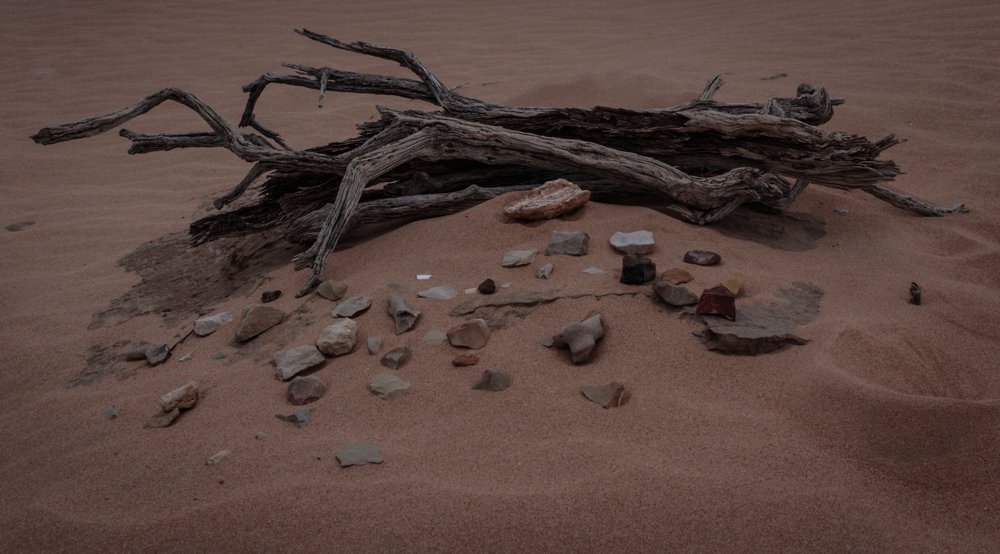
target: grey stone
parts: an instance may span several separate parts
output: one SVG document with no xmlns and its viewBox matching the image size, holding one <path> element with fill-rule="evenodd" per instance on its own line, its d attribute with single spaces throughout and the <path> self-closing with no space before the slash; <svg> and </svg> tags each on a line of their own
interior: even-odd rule
<svg viewBox="0 0 1000 554">
<path fill-rule="evenodd" d="M 222 360 L 227 358 L 226 354 L 221 352 L 216 352 L 210 356 L 211 359 L 218 360 Z"/>
<path fill-rule="evenodd" d="M 370 355 L 377 355 L 381 350 L 383 346 L 383 338 L 376 336 L 372 336 L 367 339 L 367 350 Z"/>
<path fill-rule="evenodd" d="M 674 284 L 665 280 L 655 280 L 652 285 L 652 289 L 661 300 L 672 306 L 679 307 L 698 304 L 699 296 L 682 286 Z"/>
<path fill-rule="evenodd" d="M 353 320 L 348 318 L 343 318 L 333 324 L 326 327 L 322 332 L 316 342 L 317 349 L 323 354 L 329 356 L 340 356 L 351 352 L 354 348 L 356 343 L 358 327 L 357 323 Z"/>
<path fill-rule="evenodd" d="M 417 292 L 417 297 L 439 300 L 449 300 L 454 298 L 458 295 L 456 290 L 451 284 L 446 284 Z"/>
<path fill-rule="evenodd" d="M 207 459 L 205 464 L 210 466 L 219 464 L 222 460 L 230 455 L 232 451 L 226 450 L 221 450 Z"/>
<path fill-rule="evenodd" d="M 610 243 L 613 248 L 618 251 L 627 254 L 649 254 L 654 250 L 655 246 L 653 235 L 650 231 L 642 230 L 631 232 L 615 232 L 610 239 Z"/>
<path fill-rule="evenodd" d="M 276 414 L 276 418 L 296 424 L 297 428 L 302 428 L 309 423 L 314 412 L 314 408 L 304 408 L 287 415 Z"/>
<path fill-rule="evenodd" d="M 439 345 L 443 343 L 447 340 L 447 335 L 442 331 L 436 329 L 427 332 L 424 336 L 423 341 L 428 344 L 435 345 Z"/>
<path fill-rule="evenodd" d="M 126 351 L 124 355 L 125 360 L 132 361 L 145 360 L 147 357 L 146 353 L 148 349 L 155 348 L 155 345 L 145 341 L 139 341 L 139 342 L 132 344 Z"/>
<path fill-rule="evenodd" d="M 544 265 L 537 270 L 535 276 L 540 279 L 548 279 L 551 274 L 553 270 L 553 264 L 549 263 Z"/>
<path fill-rule="evenodd" d="M 515 250 L 504 253 L 501 263 L 502 267 L 517 267 L 531 264 L 534 260 L 537 250 Z"/>
<path fill-rule="evenodd" d="M 323 380 L 316 376 L 297 376 L 289 382 L 287 390 L 287 400 L 294 405 L 304 405 L 319 399 L 325 394 L 327 388 Z"/>
<path fill-rule="evenodd" d="M 191 360 L 193 357 L 193 352 L 188 352 L 188 353 L 178 358 L 178 362 L 185 362 Z"/>
<path fill-rule="evenodd" d="M 453 346 L 462 347 L 473 349 L 479 349 L 485 346 L 490 338 L 491 332 L 485 320 L 477 318 L 468 321 L 449 329 L 447 336 L 449 341 Z"/>
<path fill-rule="evenodd" d="M 381 358 L 380 363 L 384 366 L 396 370 L 403 366 L 408 360 L 411 354 L 411 351 L 409 347 L 403 346 L 391 350 Z"/>
<path fill-rule="evenodd" d="M 202 317 L 196 320 L 194 326 L 194 332 L 197 336 L 202 337 L 212 334 L 220 327 L 234 320 L 234 314 L 230 311 L 224 311 L 208 316 Z"/>
<path fill-rule="evenodd" d="M 280 323 L 284 320 L 285 316 L 284 312 L 272 306 L 260 304 L 255 304 L 244 307 L 235 334 L 237 340 L 241 342 L 246 342 L 257 336 Z"/>
<path fill-rule="evenodd" d="M 596 267 L 588 267 L 581 271 L 590 275 L 594 275 L 603 274 L 607 272 L 597 267 Z"/>
<path fill-rule="evenodd" d="M 274 354 L 274 360 L 276 367 L 276 378 L 283 381 L 290 379 L 299 373 L 322 364 L 325 359 L 322 353 L 314 345 L 303 345 L 279 351 Z"/>
<path fill-rule="evenodd" d="M 582 394 L 588 399 L 606 409 L 611 408 L 616 408 L 624 405 L 629 400 L 629 395 L 622 383 L 612 382 L 606 385 L 590 385 L 581 387 Z"/>
<path fill-rule="evenodd" d="M 401 295 L 394 293 L 388 297 L 388 313 L 393 317 L 395 324 L 395 333 L 397 336 L 411 329 L 415 324 L 421 313 L 420 311 L 407 304 Z"/>
<path fill-rule="evenodd" d="M 410 388 L 410 383 L 399 378 L 392 373 L 387 372 L 383 372 L 372 378 L 369 384 L 369 390 L 381 398 L 386 399 L 400 395 Z"/>
<path fill-rule="evenodd" d="M 589 236 L 586 232 L 580 231 L 553 231 L 546 249 L 545 255 L 559 255 L 582 256 L 587 254 L 589 246 Z"/>
<path fill-rule="evenodd" d="M 345 299 L 334 308 L 330 314 L 334 317 L 353 317 L 358 314 L 363 312 L 369 308 L 371 304 L 371 299 L 366 296 L 360 295 Z"/>
<path fill-rule="evenodd" d="M 835 208 L 831 211 L 836 214 L 845 217 L 849 215 L 849 211 L 846 209 Z"/>
<path fill-rule="evenodd" d="M 495 392 L 501 391 L 509 387 L 512 383 L 512 379 L 506 370 L 498 368 L 491 368 L 484 371 L 481 377 L 471 388 L 475 390 L 483 390 Z"/>
<path fill-rule="evenodd" d="M 149 366 L 156 366 L 162 364 L 171 356 L 171 350 L 165 344 L 152 347 L 146 350 L 146 359 Z"/>
<path fill-rule="evenodd" d="M 167 412 L 159 411 L 146 422 L 144 426 L 148 428 L 164 428 L 170 426 L 180 415 L 180 408 L 175 407 L 171 411 Z"/>
<path fill-rule="evenodd" d="M 579 364 L 588 361 L 596 344 L 604 335 L 602 315 L 596 314 L 579 323 L 575 322 L 562 327 L 553 338 L 553 344 L 561 348 L 566 348 L 570 350 L 572 363 Z"/>
<path fill-rule="evenodd" d="M 381 448 L 375 444 L 367 443 L 352 443 L 345 446 L 338 451 L 336 455 L 341 467 L 346 467 L 354 465 L 363 465 L 368 463 L 381 464 L 384 460 L 381 454 Z"/>
<path fill-rule="evenodd" d="M 317 288 L 317 294 L 331 301 L 338 301 L 345 295 L 347 288 L 347 284 L 337 280 L 328 280 L 322 282 Z"/>
</svg>

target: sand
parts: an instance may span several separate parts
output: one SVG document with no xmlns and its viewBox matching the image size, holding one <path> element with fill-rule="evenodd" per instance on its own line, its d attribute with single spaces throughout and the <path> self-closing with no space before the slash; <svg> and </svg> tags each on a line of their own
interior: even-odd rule
<svg viewBox="0 0 1000 554">
<path fill-rule="evenodd" d="M 783 2 L 502 2 L 379 3 L 107 2 L 93 4 L 40 1 L 7 5 L 0 21 L 0 227 L 33 220 L 20 231 L 0 231 L 0 541 L 5 551 L 636 551 L 994 551 L 1000 536 L 1000 224 L 1000 147 L 994 110 L 1000 103 L 1000 8 L 987 2 L 889 2 Z M 728 79 L 717 98 L 739 102 L 789 94 L 800 81 L 819 84 L 847 100 L 828 127 L 878 138 L 892 131 L 909 141 L 887 152 L 907 172 L 893 186 L 943 206 L 966 201 L 970 214 L 939 219 L 917 218 L 859 193 L 810 188 L 784 218 L 741 218 L 720 226 L 693 227 L 646 208 L 590 204 L 572 217 L 531 225 L 504 223 L 501 197 L 460 214 L 411 224 L 361 241 L 332 255 L 328 272 L 375 302 L 361 317 L 358 352 L 332 360 L 316 373 L 330 386 L 310 425 L 300 430 L 273 415 L 292 412 L 268 358 L 278 349 L 310 342 L 329 321 L 327 300 L 292 298 L 305 276 L 286 265 L 267 270 L 258 289 L 243 288 L 209 307 L 237 310 L 268 288 L 287 292 L 275 305 L 295 316 L 240 350 L 231 343 L 232 325 L 207 338 L 187 340 L 164 366 L 91 364 L 117 340 L 174 341 L 192 322 L 191 303 L 90 329 L 91 319 L 140 281 L 117 262 L 147 242 L 182 231 L 247 170 L 227 151 L 183 151 L 130 157 L 117 133 L 43 148 L 27 139 L 38 128 L 116 110 L 166 85 L 190 90 L 235 122 L 245 99 L 239 87 L 286 61 L 405 75 L 397 66 L 315 45 L 291 33 L 297 27 L 414 50 L 448 84 L 471 96 L 508 104 L 649 107 L 686 102 L 716 72 Z M 698 291 L 736 273 L 747 276 L 747 301 L 765 301 L 796 280 L 824 289 L 820 316 L 798 330 L 812 342 L 753 358 L 708 353 L 684 322 L 643 296 L 565 299 L 507 318 L 510 326 L 494 333 L 476 368 L 451 367 L 452 348 L 420 341 L 425 332 L 453 325 L 448 302 L 414 299 L 424 314 L 413 332 L 395 338 L 384 305 L 393 281 L 417 290 L 448 283 L 463 291 L 488 276 L 522 290 L 540 287 L 533 268 L 502 269 L 498 259 L 504 250 L 543 247 L 552 230 L 587 230 L 593 241 L 587 258 L 557 258 L 549 287 L 620 291 L 609 235 L 643 228 L 656 234 L 655 263 L 668 270 L 692 247 L 720 252 L 722 266 L 691 269 Z M 334 94 L 319 111 L 312 91 L 270 89 L 258 112 L 300 148 L 347 136 L 377 102 L 406 107 L 416 103 Z M 593 310 L 602 311 L 609 328 L 591 363 L 578 367 L 534 341 Z M 378 334 L 415 352 L 399 375 L 414 384 L 408 395 L 386 402 L 369 395 L 364 384 L 383 368 L 362 350 L 365 338 Z M 161 394 L 193 378 L 209 390 L 197 407 L 168 429 L 143 429 Z M 128 125 L 139 132 L 201 130 L 193 114 L 168 105 Z M 625 382 L 633 399 L 621 409 L 604 410 L 582 398 L 580 385 Z M 349 442 L 375 442 L 383 448 L 384 464 L 341 469 L 333 455 Z M 506 367 L 515 384 L 500 394 L 469 390 L 484 367 Z M 924 287 L 924 306 L 905 302 L 911 280 Z M 221 449 L 232 453 L 215 466 L 204 462 Z M 585 276 L 587 266 L 604 267 L 608 275 Z M 121 414 L 111 422 L 102 414 L 114 404 Z"/>
</svg>

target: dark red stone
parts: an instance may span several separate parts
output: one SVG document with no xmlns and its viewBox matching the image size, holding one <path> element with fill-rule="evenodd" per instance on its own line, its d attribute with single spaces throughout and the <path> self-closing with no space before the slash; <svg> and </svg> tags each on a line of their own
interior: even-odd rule
<svg viewBox="0 0 1000 554">
<path fill-rule="evenodd" d="M 644 256 L 632 254 L 628 254 L 623 258 L 620 282 L 624 284 L 643 284 L 655 278 L 656 274 L 656 268 L 654 263 L 648 258 Z"/>
<path fill-rule="evenodd" d="M 272 290 L 270 291 L 264 291 L 261 295 L 261 303 L 268 303 L 277 300 L 281 295 L 283 291 L 277 290 Z"/>
<path fill-rule="evenodd" d="M 683 262 L 705 266 L 717 265 L 721 260 L 721 256 L 718 254 L 713 252 L 700 250 L 691 250 L 684 255 Z"/>
<path fill-rule="evenodd" d="M 735 308 L 735 296 L 726 288 L 720 285 L 709 289 L 704 290 L 696 308 L 696 313 L 706 315 L 719 315 L 735 322 L 736 309 Z"/>
<path fill-rule="evenodd" d="M 491 279 L 486 279 L 479 285 L 477 289 L 479 293 L 486 295 L 492 294 L 496 292 L 496 286 L 495 282 Z"/>
</svg>

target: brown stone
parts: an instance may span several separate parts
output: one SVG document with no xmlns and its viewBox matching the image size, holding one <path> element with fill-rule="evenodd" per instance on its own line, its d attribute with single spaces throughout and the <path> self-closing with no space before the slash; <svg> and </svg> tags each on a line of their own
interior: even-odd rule
<svg viewBox="0 0 1000 554">
<path fill-rule="evenodd" d="M 304 405 L 319 399 L 324 395 L 327 389 L 325 384 L 319 377 L 313 376 L 297 376 L 289 384 L 287 390 L 287 398 L 290 403 L 294 405 Z"/>
<path fill-rule="evenodd" d="M 467 353 L 463 353 L 455 356 L 452 361 L 453 366 L 460 367 L 477 365 L 479 362 L 479 358 L 472 354 Z"/>
<path fill-rule="evenodd" d="M 692 281 L 694 277 L 688 272 L 679 268 L 672 268 L 672 269 L 665 271 L 660 275 L 660 280 L 667 281 L 675 285 L 678 285 Z"/>
<path fill-rule="evenodd" d="M 504 390 L 510 386 L 512 381 L 510 376 L 505 369 L 497 368 L 491 368 L 486 370 L 472 387 L 473 390 L 482 390 L 496 392 Z"/>
<path fill-rule="evenodd" d="M 240 321 L 235 332 L 236 339 L 241 342 L 246 342 L 280 323 L 284 320 L 285 316 L 284 312 L 274 307 L 261 304 L 254 304 L 245 307 L 242 312 Z"/>
<path fill-rule="evenodd" d="M 583 190 L 576 185 L 564 179 L 555 179 L 531 191 L 524 196 L 504 208 L 504 214 L 512 219 L 533 220 L 550 219 L 577 209 L 587 202 L 590 197 L 590 191 Z"/>
</svg>

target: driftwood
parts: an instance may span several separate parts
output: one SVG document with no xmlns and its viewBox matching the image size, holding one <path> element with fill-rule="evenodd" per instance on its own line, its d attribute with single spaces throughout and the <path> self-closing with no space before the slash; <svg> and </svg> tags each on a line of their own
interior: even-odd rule
<svg viewBox="0 0 1000 554">
<path fill-rule="evenodd" d="M 50 144 L 95 135 L 117 127 L 170 99 L 195 111 L 212 128 L 210 132 L 146 135 L 122 129 L 120 134 L 131 141 L 130 153 L 146 153 L 180 148 L 223 147 L 253 165 L 244 180 L 213 202 L 220 211 L 242 198 L 259 181 L 257 196 L 242 206 L 195 221 L 190 228 L 193 244 L 281 227 L 289 240 L 313 243 L 294 259 L 298 267 L 311 267 L 311 274 L 300 295 L 317 285 L 329 255 L 347 228 L 394 218 L 430 217 L 459 211 L 509 191 L 529 189 L 555 177 L 565 177 L 592 191 L 593 199 L 640 203 L 655 198 L 666 212 L 691 223 L 705 224 L 721 219 L 743 204 L 777 212 L 788 208 L 810 183 L 843 189 L 859 189 L 893 205 L 923 215 L 943 215 L 965 211 L 964 205 L 942 209 L 883 187 L 901 172 L 894 162 L 877 157 L 900 140 L 891 135 L 875 142 L 858 135 L 821 130 L 842 100 L 831 98 L 825 89 L 800 84 L 794 96 L 757 103 L 723 103 L 712 99 L 723 82 L 718 75 L 708 82 L 696 100 L 677 106 L 648 110 L 511 107 L 484 102 L 450 90 L 410 52 L 358 42 L 347 43 L 300 28 L 298 34 L 339 49 L 390 60 L 414 72 L 418 80 L 289 64 L 295 75 L 266 74 L 243 88 L 250 95 L 238 127 L 254 130 L 241 133 L 191 93 L 169 87 L 115 113 L 41 130 L 31 138 L 40 144 Z M 436 112 L 400 111 L 380 108 L 381 119 L 360 125 L 357 137 L 306 150 L 293 150 L 278 133 L 261 124 L 255 112 L 256 101 L 271 83 L 318 90 L 320 106 L 327 92 L 381 94 L 425 101 L 441 108 Z"/>
</svg>

